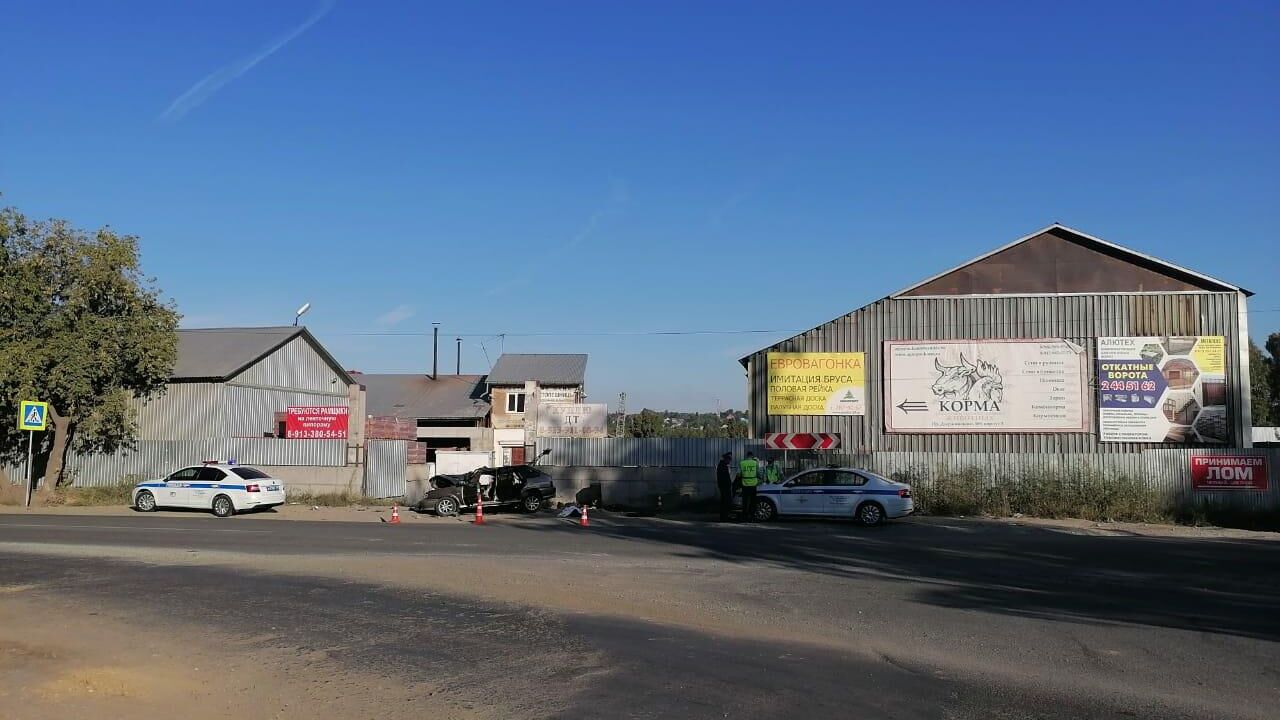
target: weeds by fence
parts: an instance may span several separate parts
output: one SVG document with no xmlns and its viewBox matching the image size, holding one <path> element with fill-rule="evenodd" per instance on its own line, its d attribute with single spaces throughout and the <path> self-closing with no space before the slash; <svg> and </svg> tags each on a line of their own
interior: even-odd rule
<svg viewBox="0 0 1280 720">
<path fill-rule="evenodd" d="M 295 491 L 286 489 L 286 503 L 291 504 L 306 505 L 324 507 L 344 507 L 360 505 L 367 506 L 390 506 L 397 500 L 393 498 L 374 498 L 347 491 L 331 493 L 317 493 L 306 491 Z"/>
<path fill-rule="evenodd" d="M 1020 476 L 1002 475 L 989 478 L 985 469 L 971 467 L 935 474 L 930 480 L 927 474 L 911 470 L 894 473 L 894 479 L 913 484 L 917 505 L 923 513 L 945 515 L 968 515 L 1011 516 L 1017 514 L 1048 518 L 1072 517 L 1098 521 L 1107 520 L 1146 522 L 1175 520 L 1174 507 L 1159 491 L 1140 479 L 1125 476 L 1109 477 L 1102 473 L 1088 470 L 1073 473 L 1049 471 L 1029 472 Z"/>
<path fill-rule="evenodd" d="M 45 504 L 51 506 L 127 506 L 132 503 L 132 491 L 137 482 L 141 481 L 141 476 L 124 476 L 116 484 L 85 487 L 62 486 L 54 490 Z"/>
</svg>

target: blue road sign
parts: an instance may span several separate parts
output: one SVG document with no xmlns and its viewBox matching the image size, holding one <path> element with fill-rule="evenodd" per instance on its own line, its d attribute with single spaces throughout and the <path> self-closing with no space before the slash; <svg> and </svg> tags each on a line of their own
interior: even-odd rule
<svg viewBox="0 0 1280 720">
<path fill-rule="evenodd" d="M 46 431 L 48 420 L 48 404 L 44 402 L 32 401 L 20 401 L 19 422 L 18 426 L 19 430 L 34 431 Z"/>
</svg>

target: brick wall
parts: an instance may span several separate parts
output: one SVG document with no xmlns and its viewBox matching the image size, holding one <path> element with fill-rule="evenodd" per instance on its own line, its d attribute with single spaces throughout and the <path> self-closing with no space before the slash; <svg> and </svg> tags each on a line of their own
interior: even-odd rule
<svg viewBox="0 0 1280 720">
<path fill-rule="evenodd" d="M 373 417 L 366 420 L 366 438 L 370 440 L 384 439 L 399 440 L 409 440 L 407 452 L 407 463 L 412 464 L 422 464 L 427 462 L 427 447 L 425 443 L 417 441 L 417 421 L 385 416 L 383 417 Z"/>
<path fill-rule="evenodd" d="M 366 439 L 385 439 L 416 440 L 416 421 L 393 417 L 372 417 L 366 420 Z"/>
</svg>

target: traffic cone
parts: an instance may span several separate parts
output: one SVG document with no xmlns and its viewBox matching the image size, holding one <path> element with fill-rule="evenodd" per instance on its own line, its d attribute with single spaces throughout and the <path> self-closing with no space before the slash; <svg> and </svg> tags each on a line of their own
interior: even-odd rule
<svg viewBox="0 0 1280 720">
<path fill-rule="evenodd" d="M 580 527 L 589 527 L 588 506 L 584 504 L 581 508 L 580 521 Z"/>
<path fill-rule="evenodd" d="M 482 525 L 486 524 L 484 517 L 483 504 L 483 500 L 478 500 L 476 507 L 475 518 L 472 524 L 478 525 Z"/>
<path fill-rule="evenodd" d="M 400 524 L 401 520 L 398 511 L 398 504 L 393 503 L 393 508 L 389 522 L 389 524 Z"/>
</svg>

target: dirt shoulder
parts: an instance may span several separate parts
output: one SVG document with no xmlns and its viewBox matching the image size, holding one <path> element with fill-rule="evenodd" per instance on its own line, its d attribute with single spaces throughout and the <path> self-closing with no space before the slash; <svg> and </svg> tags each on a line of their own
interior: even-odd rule
<svg viewBox="0 0 1280 720">
<path fill-rule="evenodd" d="M 220 636 L 169 623 L 121 616 L 101 606 L 36 597 L 36 587 L 0 585 L 0 706 L 9 720 L 59 720 L 65 718 L 129 718 L 133 720 L 169 720 L 176 711 L 190 720 L 236 717 L 311 720 L 321 707 L 325 717 L 407 717 L 477 718 L 486 716 L 432 699 L 433 688 L 334 666 L 321 654 L 274 646 L 260 638 Z"/>
<path fill-rule="evenodd" d="M 980 518 L 975 521 L 1015 526 L 1026 526 L 1052 528 L 1088 535 L 1119 536 L 1125 535 L 1156 538 L 1201 539 L 1235 539 L 1280 541 L 1280 532 L 1268 531 L 1258 531 L 1207 526 L 1118 522 L 1099 522 L 1076 519 L 1048 519 L 1024 517 L 1020 518 Z M 917 518 L 918 521 L 943 523 L 958 520 L 958 518 Z"/>
</svg>

